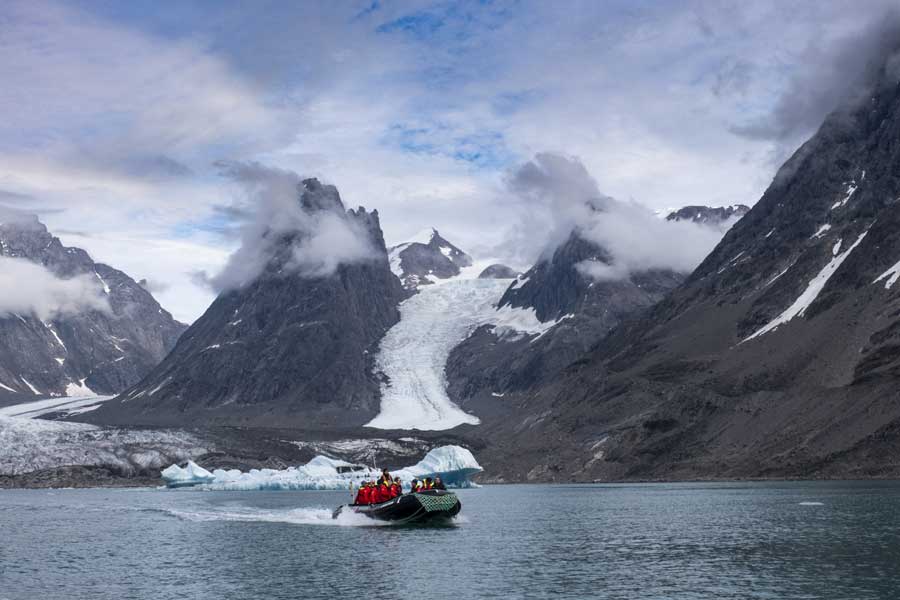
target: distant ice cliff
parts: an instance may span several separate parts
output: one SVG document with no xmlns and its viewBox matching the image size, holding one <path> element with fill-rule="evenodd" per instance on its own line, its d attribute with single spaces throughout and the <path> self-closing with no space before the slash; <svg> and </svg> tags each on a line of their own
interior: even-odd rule
<svg viewBox="0 0 900 600">
<path fill-rule="evenodd" d="M 266 469 L 253 469 L 246 473 L 236 469 L 230 470 L 215 469 L 212 473 L 190 461 L 184 469 L 174 464 L 163 471 L 162 476 L 170 487 L 196 487 L 206 490 L 244 491 L 251 490 L 344 490 L 364 480 L 374 480 L 380 475 L 380 471 L 364 466 L 322 456 L 317 456 L 305 465 L 282 470 Z M 469 450 L 458 446 L 449 445 L 433 449 L 419 462 L 412 466 L 390 472 L 400 478 L 407 489 L 412 479 L 439 476 L 448 487 L 472 487 L 471 477 L 483 470 Z"/>
</svg>

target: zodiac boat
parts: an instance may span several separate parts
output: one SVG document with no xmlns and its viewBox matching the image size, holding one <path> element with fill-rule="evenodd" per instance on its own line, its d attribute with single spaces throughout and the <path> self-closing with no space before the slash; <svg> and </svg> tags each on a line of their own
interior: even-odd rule
<svg viewBox="0 0 900 600">
<path fill-rule="evenodd" d="M 454 492 L 442 490 L 427 490 L 423 491 L 405 494 L 387 501 L 375 504 L 363 505 L 352 504 L 339 506 L 333 513 L 335 520 L 343 511 L 352 511 L 374 519 L 402 523 L 417 523 L 449 520 L 456 516 L 461 510 L 461 503 Z"/>
</svg>

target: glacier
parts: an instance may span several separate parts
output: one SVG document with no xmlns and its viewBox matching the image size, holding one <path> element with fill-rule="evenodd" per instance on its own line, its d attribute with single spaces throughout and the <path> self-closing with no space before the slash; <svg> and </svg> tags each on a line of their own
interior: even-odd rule
<svg viewBox="0 0 900 600">
<path fill-rule="evenodd" d="M 124 474 L 134 474 L 153 470 L 175 461 L 196 458 L 211 451 L 209 445 L 190 433 L 177 431 L 109 429 L 81 423 L 52 421 L 16 416 L 0 416 L 0 475 L 13 476 L 48 469 L 77 466 L 108 467 Z"/>
<path fill-rule="evenodd" d="M 118 428 L 105 428 L 83 423 L 43 420 L 38 417 L 50 414 L 76 414 L 93 409 L 114 396 L 87 396 L 80 397 L 44 399 L 0 408 L 0 476 L 14 476 L 41 470 L 65 467 L 106 467 L 124 474 L 135 474 L 160 468 L 174 460 L 178 461 L 199 457 L 212 449 L 210 444 L 187 432 L 174 430 L 133 430 Z"/>
<path fill-rule="evenodd" d="M 272 469 L 253 469 L 249 471 L 215 469 L 212 473 L 189 461 L 185 469 L 173 464 L 161 473 L 168 487 L 186 487 L 214 491 L 291 490 L 345 490 L 365 480 L 376 480 L 381 474 L 379 469 L 319 455 L 305 465 L 280 470 Z M 483 470 L 469 450 L 458 446 L 449 445 L 431 449 L 423 459 L 414 465 L 391 471 L 392 475 L 400 477 L 407 489 L 413 478 L 419 478 L 440 476 L 448 487 L 474 487 L 471 477 Z"/>
<path fill-rule="evenodd" d="M 463 270 L 459 276 L 420 287 L 418 292 L 400 304 L 401 320 L 384 335 L 376 359 L 376 366 L 387 378 L 381 389 L 382 395 L 380 413 L 365 426 L 374 428 L 389 429 L 447 430 L 463 424 L 480 424 L 479 418 L 463 411 L 448 397 L 445 366 L 451 351 L 480 326 L 491 325 L 499 337 L 541 336 L 558 322 L 539 322 L 533 310 L 507 307 L 498 310 L 496 305 L 513 279 L 476 279 L 477 274 L 486 264 L 480 262 Z"/>
</svg>

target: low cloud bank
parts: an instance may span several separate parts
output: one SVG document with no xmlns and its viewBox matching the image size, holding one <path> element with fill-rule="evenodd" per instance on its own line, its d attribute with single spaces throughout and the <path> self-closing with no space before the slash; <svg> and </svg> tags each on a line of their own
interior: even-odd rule
<svg viewBox="0 0 900 600">
<path fill-rule="evenodd" d="M 876 9 L 868 26 L 828 46 L 814 45 L 806 50 L 805 68 L 797 70 L 769 114 L 755 122 L 732 128 L 733 133 L 752 139 L 772 140 L 792 148 L 798 141 L 819 127 L 826 115 L 840 107 L 853 108 L 870 97 L 882 74 L 887 78 L 886 84 L 895 85 L 900 77 L 900 11 L 895 7 L 880 10 Z M 786 152 L 783 148 L 775 159 L 780 160 Z"/>
<path fill-rule="evenodd" d="M 42 266 L 23 259 L 0 256 L 0 305 L 0 316 L 7 317 L 15 314 L 23 316 L 35 315 L 45 321 L 61 316 L 66 316 L 91 310 L 110 311 L 110 307 L 98 281 L 93 275 L 86 274 L 67 279 L 61 279 Z"/>
<path fill-rule="evenodd" d="M 375 254 L 368 232 L 356 222 L 348 218 L 342 207 L 340 211 L 320 210 L 310 211 L 303 208 L 300 202 L 303 185 L 300 176 L 291 171 L 263 166 L 257 163 L 222 163 L 223 174 L 238 185 L 240 193 L 230 210 L 233 215 L 241 215 L 243 219 L 240 228 L 241 245 L 230 257 L 220 273 L 210 278 L 198 273 L 197 279 L 205 280 L 218 292 L 243 287 L 259 277 L 276 254 L 283 251 L 286 238 L 292 238 L 287 259 L 282 266 L 290 273 L 296 273 L 306 277 L 322 277 L 332 275 L 340 265 L 371 259 Z"/>
<path fill-rule="evenodd" d="M 596 279 L 624 279 L 633 273 L 654 269 L 669 269 L 680 272 L 690 272 L 708 255 L 734 221 L 717 226 L 701 225 L 686 221 L 666 221 L 647 208 L 634 202 L 623 202 L 602 194 L 595 180 L 577 158 L 551 153 L 539 153 L 533 159 L 512 172 L 507 181 L 508 190 L 520 200 L 521 216 L 509 244 L 532 248 L 539 243 L 545 256 L 551 254 L 575 230 L 585 239 L 605 249 L 612 258 L 609 264 L 597 261 L 584 262 L 578 266 L 584 273 Z"/>
</svg>

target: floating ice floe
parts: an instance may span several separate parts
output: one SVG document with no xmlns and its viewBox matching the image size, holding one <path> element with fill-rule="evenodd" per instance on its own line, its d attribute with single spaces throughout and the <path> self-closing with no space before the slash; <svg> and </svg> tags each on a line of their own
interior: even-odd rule
<svg viewBox="0 0 900 600">
<path fill-rule="evenodd" d="M 215 476 L 211 473 L 190 460 L 183 469 L 176 464 L 173 464 L 161 472 L 161 476 L 167 483 L 168 487 L 176 487 L 191 486 L 204 483 L 210 483 L 215 480 Z"/>
<path fill-rule="evenodd" d="M 205 490 L 231 491 L 270 490 L 345 490 L 361 481 L 377 479 L 381 472 L 373 468 L 323 456 L 317 456 L 305 465 L 282 470 L 268 469 L 255 469 L 245 472 L 235 469 L 230 470 L 216 469 L 211 473 L 190 461 L 185 469 L 174 465 L 162 471 L 162 476 L 169 487 L 195 487 Z M 416 465 L 397 470 L 391 470 L 391 474 L 402 479 L 404 486 L 408 487 L 412 479 L 439 476 L 448 487 L 474 487 L 470 478 L 483 470 L 469 450 L 458 446 L 443 446 L 432 450 Z"/>
</svg>

